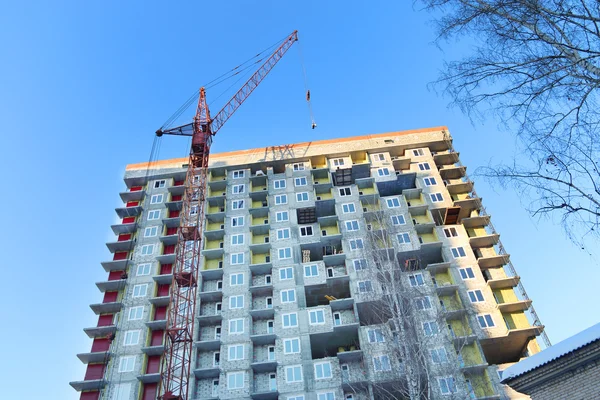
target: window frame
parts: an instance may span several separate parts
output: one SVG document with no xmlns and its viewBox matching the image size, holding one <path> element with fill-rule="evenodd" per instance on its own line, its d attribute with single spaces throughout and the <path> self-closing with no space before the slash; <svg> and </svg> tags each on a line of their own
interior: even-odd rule
<svg viewBox="0 0 600 400">
<path fill-rule="evenodd" d="M 284 179 L 277 179 L 279 180 L 275 180 L 273 186 L 275 190 L 285 189 L 286 187 L 286 180 Z"/>
<path fill-rule="evenodd" d="M 147 219 L 148 221 L 161 219 L 160 218 L 161 214 L 161 210 L 159 209 L 157 210 L 149 210 L 148 212 Z"/>
<path fill-rule="evenodd" d="M 357 281 L 358 292 L 361 293 L 371 293 L 374 291 L 373 284 L 371 280 L 359 280 L 361 281 Z M 361 290 L 361 284 L 363 284 L 363 286 L 365 289 L 365 290 Z M 370 288 L 370 290 L 366 290 L 368 288 Z"/>
<path fill-rule="evenodd" d="M 324 325 L 326 322 L 324 309 L 320 308 L 316 309 L 309 310 L 309 325 Z M 319 312 L 322 317 L 322 321 L 319 321 Z M 313 315 L 315 315 L 315 322 L 313 322 Z"/>
<path fill-rule="evenodd" d="M 397 239 L 399 244 L 410 244 L 411 242 L 409 233 L 405 232 L 401 232 L 403 233 L 398 233 L 396 236 Z"/>
<path fill-rule="evenodd" d="M 245 354 L 245 344 L 243 343 L 238 343 L 236 344 L 232 344 L 228 345 L 227 356 L 228 354 L 228 361 L 237 361 L 246 359 Z M 241 357 L 237 358 L 240 354 L 240 347 L 241 349 Z M 232 349 L 234 352 L 234 357 L 230 357 L 232 356 Z"/>
<path fill-rule="evenodd" d="M 280 194 L 274 196 L 274 201 L 275 205 L 285 205 L 288 203 L 287 194 Z"/>
<path fill-rule="evenodd" d="M 482 290 L 480 289 L 475 289 L 471 290 L 468 290 L 467 292 L 469 299 L 473 304 L 479 303 L 483 303 L 486 301 Z"/>
<path fill-rule="evenodd" d="M 238 199 L 236 200 L 232 200 L 231 203 L 232 210 L 241 210 L 245 209 L 245 200 L 243 199 Z"/>
<path fill-rule="evenodd" d="M 244 295 L 235 295 L 229 297 L 229 309 L 232 310 L 239 309 L 243 309 L 245 306 L 245 300 Z M 240 298 L 241 300 L 241 307 L 240 304 Z"/>
<path fill-rule="evenodd" d="M 309 200 L 309 193 L 307 192 L 297 192 L 296 195 L 296 201 L 299 202 L 308 202 Z"/>
<path fill-rule="evenodd" d="M 285 379 L 286 383 L 300 383 L 304 381 L 303 376 L 303 369 L 301 364 L 297 364 L 299 365 L 293 365 L 285 366 Z M 293 379 L 291 380 L 287 379 L 290 377 L 289 371 L 292 370 L 292 375 L 291 375 Z M 299 379 L 296 379 L 296 372 L 299 371 Z"/>
<path fill-rule="evenodd" d="M 243 227 L 245 223 L 245 217 L 243 216 L 232 216 L 231 219 L 230 223 L 231 227 Z"/>
<path fill-rule="evenodd" d="M 354 213 L 356 212 L 356 208 L 354 203 L 344 203 L 340 206 L 342 206 L 342 210 L 343 214 L 347 214 Z"/>
<path fill-rule="evenodd" d="M 281 304 L 287 304 L 296 303 L 296 293 L 295 288 L 291 288 L 289 289 L 284 289 L 280 291 L 280 300 Z M 292 293 L 291 298 L 293 298 L 294 299 L 290 300 L 290 293 Z M 284 299 L 285 296 L 285 301 Z"/>
<path fill-rule="evenodd" d="M 232 179 L 241 179 L 245 177 L 245 170 L 241 169 L 243 170 L 236 170 L 232 171 Z M 237 173 L 237 177 L 236 175 Z"/>
<path fill-rule="evenodd" d="M 126 331 L 125 331 L 123 336 L 124 338 L 123 342 L 123 346 L 129 346 L 138 345 L 140 340 L 141 334 L 141 330 L 128 330 Z M 131 342 L 134 337 L 135 339 L 135 343 Z"/>
<path fill-rule="evenodd" d="M 401 202 L 399 198 L 400 197 L 392 197 L 390 198 L 386 198 L 386 207 L 390 209 L 397 208 L 401 207 Z"/>
<path fill-rule="evenodd" d="M 235 272 L 237 273 L 232 273 L 230 276 L 230 286 L 240 286 L 244 285 L 245 277 L 243 272 Z M 241 276 L 241 280 L 240 282 L 240 278 Z"/>
<path fill-rule="evenodd" d="M 118 372 L 119 373 L 133 372 L 135 369 L 136 360 L 137 356 L 135 355 L 124 355 L 119 357 Z M 129 367 L 130 360 L 132 362 L 130 368 Z M 123 368 L 123 364 L 125 364 L 126 369 Z"/>
<path fill-rule="evenodd" d="M 228 333 L 232 335 L 243 334 L 245 333 L 245 318 L 235 318 L 229 320 L 229 326 Z M 237 329 L 240 327 L 240 322 L 241 324 L 241 331 Z M 236 328 L 232 330 L 232 327 Z"/>
<path fill-rule="evenodd" d="M 231 193 L 235 195 L 242 194 L 246 193 L 245 192 L 245 184 L 236 184 L 231 186 Z"/>
<path fill-rule="evenodd" d="M 425 177 L 423 180 L 426 187 L 437 185 L 437 180 L 434 178 L 436 177 Z"/>
<path fill-rule="evenodd" d="M 393 215 L 390 217 L 392 221 L 392 225 L 397 226 L 407 225 L 406 224 L 406 219 L 403 214 L 396 214 L 398 215 Z"/>
<path fill-rule="evenodd" d="M 164 196 L 162 193 L 160 194 L 153 194 L 150 199 L 150 204 L 160 204 L 163 202 Z"/>
<path fill-rule="evenodd" d="M 390 176 L 391 174 L 391 173 L 388 167 L 377 168 L 377 176 L 380 177 Z"/>
<path fill-rule="evenodd" d="M 356 239 L 351 239 L 350 238 L 349 243 L 351 250 L 355 250 L 364 249 L 364 242 L 362 238 L 354 238 Z"/>
<path fill-rule="evenodd" d="M 318 277 L 319 275 L 319 269 L 317 264 L 310 264 L 306 265 L 303 265 L 304 273 L 304 277 L 309 278 L 314 277 Z M 307 271 L 310 271 L 309 275 L 308 273 L 307 275 Z M 313 272 L 316 272 L 314 275 Z"/>
<path fill-rule="evenodd" d="M 461 246 L 457 246 L 459 247 L 453 247 L 450 249 L 453 256 L 453 258 L 463 258 L 467 256 L 465 249 Z M 464 254 L 461 254 L 461 250 L 462 252 Z"/>
<path fill-rule="evenodd" d="M 245 260 L 245 253 L 243 252 L 240 252 L 236 253 L 230 253 L 230 265 L 240 265 L 244 264 Z M 241 257 L 241 261 L 240 259 Z"/>
<path fill-rule="evenodd" d="M 342 197 L 350 196 L 352 195 L 352 191 L 351 187 L 347 186 L 345 187 L 339 187 L 338 190 L 339 196 Z"/>
<path fill-rule="evenodd" d="M 282 228 L 276 230 L 276 234 L 277 240 L 283 240 L 290 239 L 291 235 L 291 233 L 290 228 Z M 284 233 L 282 232 L 286 232 L 287 233 L 287 237 Z M 282 233 L 281 237 L 280 238 L 280 233 Z"/>
<path fill-rule="evenodd" d="M 419 171 L 429 171 L 431 170 L 431 166 L 430 166 L 429 162 L 422 162 L 417 164 Z"/>
<path fill-rule="evenodd" d="M 245 387 L 246 372 L 244 371 L 232 371 L 227 373 L 226 377 L 227 381 L 227 389 L 230 390 L 237 390 L 244 389 Z M 242 385 L 237 387 L 238 379 L 239 378 L 235 377 L 234 380 L 235 386 L 231 387 L 230 386 L 231 380 L 230 382 L 231 377 L 235 376 L 238 376 L 241 375 L 241 379 Z"/>
<path fill-rule="evenodd" d="M 284 338 L 283 343 L 283 348 L 284 354 L 297 354 L 301 353 L 301 345 L 300 338 L 298 337 L 295 337 L 291 338 Z M 294 351 L 294 343 L 297 343 L 297 351 Z M 290 351 L 286 350 L 288 349 L 288 342 Z"/>
<path fill-rule="evenodd" d="M 387 372 L 392 370 L 391 362 L 390 357 L 386 354 L 380 354 L 382 355 L 373 356 L 372 360 L 373 362 L 373 367 L 375 372 Z M 388 361 L 383 362 L 384 359 Z M 384 368 L 386 366 L 389 368 Z M 379 369 L 378 366 L 378 362 L 379 364 Z"/>
<path fill-rule="evenodd" d="M 488 329 L 496 327 L 495 322 L 492 315 L 489 313 L 483 313 L 481 314 L 477 314 L 477 320 L 479 325 L 481 329 Z M 482 319 L 485 322 L 486 326 L 483 326 L 481 323 Z M 487 317 L 489 317 L 489 321 L 488 319 Z M 491 320 L 491 325 L 490 323 Z"/>
<path fill-rule="evenodd" d="M 306 186 L 308 185 L 308 181 L 306 177 L 296 177 L 294 180 L 294 187 L 299 187 Z"/>
<path fill-rule="evenodd" d="M 459 268 L 458 270 L 462 280 L 470 280 L 475 279 L 475 276 L 474 271 L 472 267 L 462 267 L 464 268 Z M 464 271 L 464 276 L 463 274 Z"/>
<path fill-rule="evenodd" d="M 298 321 L 298 313 L 296 312 L 291 312 L 289 313 L 284 313 L 281 315 L 282 321 L 282 328 L 286 329 L 298 327 L 299 322 Z M 289 325 L 286 326 L 285 320 L 287 316 L 288 318 Z M 295 324 L 293 326 L 291 323 L 293 318 L 295 320 Z M 294 318 L 291 317 L 294 316 Z"/>
<path fill-rule="evenodd" d="M 383 329 L 381 328 L 368 328 L 367 331 L 367 338 L 369 343 L 385 343 L 385 337 L 383 333 Z"/>
<path fill-rule="evenodd" d="M 290 280 L 294 279 L 294 271 L 293 267 L 289 266 L 278 269 L 280 270 L 279 271 L 279 280 L 281 281 Z M 289 273 L 291 270 L 291 274 Z"/>
<path fill-rule="evenodd" d="M 331 363 L 330 361 L 324 361 L 322 362 L 317 362 L 313 363 L 315 380 L 331 379 L 333 377 L 333 373 Z M 322 376 L 319 377 L 319 368 L 320 367 Z M 326 370 L 328 367 L 328 375 L 326 375 Z M 324 367 L 327 366 L 327 368 Z"/>
<path fill-rule="evenodd" d="M 289 221 L 289 212 L 287 211 L 279 211 L 277 212 L 276 213 L 276 222 L 285 222 Z M 285 219 L 283 218 L 285 215 Z"/>
<path fill-rule="evenodd" d="M 360 227 L 358 220 L 346 220 L 348 221 L 344 221 L 344 225 L 347 231 L 350 232 L 354 232 L 359 231 Z"/>
<path fill-rule="evenodd" d="M 144 315 L 145 310 L 145 306 L 134 306 L 129 308 L 127 315 L 127 321 L 133 321 L 142 320 Z M 133 313 L 133 317 L 132 319 L 132 315 Z"/>
<path fill-rule="evenodd" d="M 146 297 L 148 294 L 148 284 L 137 284 L 133 286 L 132 297 L 133 298 L 137 298 Z M 143 294 L 139 294 L 142 290 L 143 287 Z M 138 292 L 136 295 L 136 291 Z"/>
<path fill-rule="evenodd" d="M 353 259 L 352 262 L 355 272 L 364 270 L 368 269 L 368 263 L 366 259 L 365 258 L 361 258 L 359 259 Z M 360 267 L 361 268 L 357 268 L 357 263 Z"/>
<path fill-rule="evenodd" d="M 437 203 L 445 201 L 441 192 L 436 192 L 434 193 L 429 193 L 429 196 L 432 203 Z"/>
<path fill-rule="evenodd" d="M 232 246 L 237 245 L 244 245 L 245 243 L 245 234 L 243 233 L 237 233 L 230 236 L 230 242 Z M 234 243 L 234 239 L 236 239 L 236 243 Z M 239 240 L 241 237 L 241 241 Z"/>
<path fill-rule="evenodd" d="M 301 237 L 309 237 L 314 236 L 314 230 L 312 225 L 307 225 L 303 226 L 299 226 L 299 233 Z M 307 232 L 310 230 L 310 233 Z M 304 234 L 303 232 L 304 230 Z"/>
<path fill-rule="evenodd" d="M 143 264 L 138 264 L 136 270 L 136 276 L 146 276 L 151 274 L 152 264 L 150 263 L 141 263 Z M 140 273 L 140 268 L 143 267 L 144 269 L 143 271 L 144 273 Z M 146 267 L 148 272 L 145 272 L 146 269 Z"/>
<path fill-rule="evenodd" d="M 289 260 L 293 258 L 292 248 L 290 247 L 283 247 L 285 248 L 281 248 L 277 249 L 278 260 Z"/>
</svg>

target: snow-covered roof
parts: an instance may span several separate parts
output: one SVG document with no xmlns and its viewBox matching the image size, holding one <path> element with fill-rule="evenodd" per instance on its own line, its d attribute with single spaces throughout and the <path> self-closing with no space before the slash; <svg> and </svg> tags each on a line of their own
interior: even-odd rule
<svg viewBox="0 0 600 400">
<path fill-rule="evenodd" d="M 506 369 L 503 373 L 503 382 L 521 375 L 529 371 L 533 370 L 589 344 L 600 339 L 600 323 L 597 324 L 542 351 L 521 361 Z"/>
</svg>

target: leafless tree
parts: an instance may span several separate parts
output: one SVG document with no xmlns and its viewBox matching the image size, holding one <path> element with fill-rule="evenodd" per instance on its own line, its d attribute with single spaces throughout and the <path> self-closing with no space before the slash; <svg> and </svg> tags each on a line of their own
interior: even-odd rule
<svg viewBox="0 0 600 400">
<path fill-rule="evenodd" d="M 510 165 L 493 165 L 477 170 L 478 174 L 490 178 L 505 187 L 513 187 L 531 199 L 528 209 L 535 215 L 559 215 L 566 231 L 576 243 L 587 234 L 597 235 L 600 212 L 600 176 L 598 170 L 600 151 L 598 88 L 600 84 L 600 3 L 596 0 L 414 0 L 416 4 L 437 14 L 438 44 L 442 45 L 449 39 L 465 37 L 476 42 L 472 54 L 446 64 L 437 84 L 452 98 L 453 104 L 472 116 L 480 116 L 489 111 L 500 119 L 502 127 L 518 131 L 519 154 Z"/>
</svg>

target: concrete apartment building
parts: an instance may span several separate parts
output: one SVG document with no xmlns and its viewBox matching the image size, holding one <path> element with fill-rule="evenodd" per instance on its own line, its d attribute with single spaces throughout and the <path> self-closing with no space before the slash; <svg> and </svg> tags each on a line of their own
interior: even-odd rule
<svg viewBox="0 0 600 400">
<path fill-rule="evenodd" d="M 400 398 L 407 397 L 408 350 L 419 347 L 429 398 L 494 399 L 520 397 L 500 382 L 498 371 L 540 350 L 536 339 L 544 332 L 509 260 L 453 147 L 447 128 L 440 127 L 215 154 L 210 159 L 194 347 L 192 399 L 231 399 L 344 400 Z M 108 278 L 96 284 L 104 300 L 90 306 L 98 316 L 98 325 L 83 329 L 94 342 L 89 352 L 77 355 L 88 366 L 84 379 L 70 383 L 83 399 L 149 400 L 157 397 L 167 311 L 187 159 L 128 165 L 124 179 L 127 190 L 119 194 L 125 205 L 115 210 L 122 222 L 111 227 L 118 238 L 106 244 L 114 259 L 102 263 Z M 406 299 L 399 325 L 386 321 L 380 300 L 392 298 L 396 276 Z M 384 253 L 390 257 L 393 275 L 377 273 L 384 263 L 377 257 Z M 417 344 L 402 347 L 409 338 Z"/>
</svg>

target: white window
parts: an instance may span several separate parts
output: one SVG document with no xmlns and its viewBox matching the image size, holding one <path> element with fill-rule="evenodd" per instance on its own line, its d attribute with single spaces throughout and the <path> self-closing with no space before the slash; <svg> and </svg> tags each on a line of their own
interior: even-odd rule
<svg viewBox="0 0 600 400">
<path fill-rule="evenodd" d="M 352 220 L 350 221 L 346 221 L 345 224 L 347 230 L 350 231 L 356 231 L 359 229 L 359 225 L 357 220 Z"/>
<path fill-rule="evenodd" d="M 445 363 L 448 362 L 447 354 L 445 348 L 435 348 L 430 350 L 431 357 L 433 362 L 437 364 L 441 363 Z"/>
<path fill-rule="evenodd" d="M 296 193 L 296 196 L 297 202 L 305 202 L 309 200 L 308 192 L 298 192 L 300 193 Z"/>
<path fill-rule="evenodd" d="M 158 232 L 158 227 L 156 226 L 152 226 L 154 227 L 149 227 L 145 228 L 144 233 L 144 237 L 152 237 L 157 236 Z"/>
<path fill-rule="evenodd" d="M 289 354 L 300 353 L 300 342 L 299 338 L 292 338 L 288 339 L 284 339 L 284 352 L 285 354 Z"/>
<path fill-rule="evenodd" d="M 227 386 L 228 390 L 240 389 L 244 388 L 245 372 L 243 371 L 238 371 L 236 372 L 231 372 L 227 373 Z"/>
<path fill-rule="evenodd" d="M 286 376 L 286 383 L 302 382 L 303 380 L 302 366 L 300 365 L 297 365 L 293 366 L 288 366 L 285 368 Z"/>
<path fill-rule="evenodd" d="M 236 234 L 231 236 L 231 244 L 234 245 L 243 245 L 244 243 L 244 234 Z"/>
<path fill-rule="evenodd" d="M 401 244 L 406 244 L 410 243 L 410 238 L 408 233 L 401 233 L 397 235 L 398 242 Z"/>
<path fill-rule="evenodd" d="M 147 219 L 150 220 L 155 220 L 159 219 L 161 214 L 161 210 L 152 210 L 148 212 L 148 216 Z"/>
<path fill-rule="evenodd" d="M 381 343 L 385 342 L 384 336 L 381 328 L 377 328 L 373 329 L 367 329 L 368 339 L 370 343 L 375 343 L 379 342 Z"/>
<path fill-rule="evenodd" d="M 436 321 L 428 321 L 423 323 L 423 329 L 426 336 L 433 336 L 439 333 L 439 327 Z"/>
<path fill-rule="evenodd" d="M 351 189 L 350 187 L 346 187 L 344 188 L 339 188 L 339 195 L 343 197 L 344 196 L 350 196 L 351 194 Z"/>
<path fill-rule="evenodd" d="M 405 222 L 405 217 L 402 215 L 393 215 L 395 216 L 391 216 L 392 224 L 397 226 L 400 225 L 405 225 L 406 221 Z"/>
<path fill-rule="evenodd" d="M 436 202 L 441 202 L 443 201 L 443 197 L 441 193 L 431 193 L 430 196 L 431 201 L 435 203 Z"/>
<path fill-rule="evenodd" d="M 437 184 L 437 183 L 434 177 L 426 177 L 428 178 L 424 178 L 424 182 L 426 186 L 432 186 Z"/>
<path fill-rule="evenodd" d="M 279 260 L 291 259 L 292 257 L 292 253 L 291 248 L 287 247 L 288 248 L 284 248 L 278 249 L 278 256 Z"/>
<path fill-rule="evenodd" d="M 342 207 L 343 213 L 353 213 L 357 210 L 355 210 L 355 205 L 352 203 L 344 203 L 346 204 L 342 204 Z"/>
<path fill-rule="evenodd" d="M 361 239 L 353 239 L 349 241 L 350 246 L 352 250 L 360 249 L 364 248 L 363 240 Z"/>
<path fill-rule="evenodd" d="M 238 360 L 243 360 L 244 358 L 244 344 L 237 344 L 235 345 L 230 345 L 228 348 L 228 359 L 229 361 Z"/>
<path fill-rule="evenodd" d="M 372 292 L 373 291 L 372 284 L 370 280 L 365 280 L 367 281 L 359 281 L 358 284 L 358 289 L 360 293 Z"/>
<path fill-rule="evenodd" d="M 304 237 L 309 236 L 313 236 L 313 228 L 314 227 L 310 226 L 299 227 L 300 236 Z"/>
<path fill-rule="evenodd" d="M 484 302 L 485 300 L 481 290 L 470 290 L 472 291 L 468 291 L 469 298 L 472 303 Z"/>
<path fill-rule="evenodd" d="M 313 264 L 311 265 L 305 265 L 304 268 L 304 276 L 307 277 L 315 277 L 319 275 L 318 266 L 319 265 Z"/>
<path fill-rule="evenodd" d="M 443 378 L 438 378 L 438 382 L 440 389 L 441 393 L 444 395 L 449 395 L 457 392 L 454 379 L 453 377 L 447 377 Z"/>
<path fill-rule="evenodd" d="M 278 240 L 289 239 L 290 237 L 290 230 L 289 228 L 285 228 L 283 229 L 278 229 L 277 232 L 277 238 Z"/>
<path fill-rule="evenodd" d="M 332 161 L 334 166 L 343 166 L 344 164 L 344 160 L 343 158 L 339 158 L 337 159 L 333 159 Z"/>
<path fill-rule="evenodd" d="M 286 188 L 286 183 L 285 179 L 280 179 L 282 180 L 275 180 L 274 183 L 274 189 L 282 189 Z"/>
<path fill-rule="evenodd" d="M 315 375 L 315 379 L 324 379 L 331 378 L 332 376 L 331 366 L 330 362 L 320 362 L 314 364 Z"/>
<path fill-rule="evenodd" d="M 381 168 L 377 169 L 377 174 L 379 177 L 388 176 L 390 175 L 390 172 L 388 168 Z"/>
<path fill-rule="evenodd" d="M 353 259 L 353 264 L 355 271 L 363 270 L 367 269 L 367 263 L 366 259 L 355 259 L 354 261 Z"/>
<path fill-rule="evenodd" d="M 424 152 L 423 149 L 414 149 L 413 151 L 412 149 L 413 156 L 424 156 Z"/>
<path fill-rule="evenodd" d="M 234 286 L 243 285 L 244 283 L 244 273 L 236 273 L 231 275 L 230 276 L 230 286 Z"/>
<path fill-rule="evenodd" d="M 281 299 L 281 303 L 292 303 L 296 301 L 295 296 L 295 289 L 288 289 L 286 290 L 282 290 L 280 294 Z"/>
<path fill-rule="evenodd" d="M 283 211 L 281 212 L 277 212 L 276 215 L 276 221 L 279 222 L 288 221 L 289 219 L 289 215 L 288 211 Z"/>
<path fill-rule="evenodd" d="M 133 293 L 132 297 L 145 297 L 147 294 L 148 284 L 138 284 L 140 285 L 135 285 L 133 288 Z"/>
<path fill-rule="evenodd" d="M 386 199 L 387 207 L 390 208 L 395 208 L 400 207 L 400 199 L 395 197 L 393 198 Z"/>
<path fill-rule="evenodd" d="M 245 192 L 245 186 L 244 184 L 240 184 L 238 185 L 233 185 L 232 188 L 232 193 L 235 194 L 240 194 Z"/>
<path fill-rule="evenodd" d="M 487 328 L 494 327 L 495 325 L 491 315 L 489 314 L 481 314 L 477 316 L 478 321 L 481 328 Z"/>
<path fill-rule="evenodd" d="M 235 200 L 230 204 L 232 204 L 232 208 L 233 210 L 244 209 L 244 200 Z"/>
<path fill-rule="evenodd" d="M 120 357 L 119 362 L 118 372 L 122 373 L 123 372 L 130 372 L 134 370 L 135 363 L 136 359 L 136 356 L 122 356 L 124 357 Z"/>
<path fill-rule="evenodd" d="M 282 324 L 284 328 L 296 327 L 298 326 L 298 322 L 297 313 L 288 313 L 286 314 L 282 314 Z"/>
<path fill-rule="evenodd" d="M 230 255 L 231 265 L 236 265 L 243 264 L 244 262 L 244 253 L 234 253 Z"/>
<path fill-rule="evenodd" d="M 322 393 L 318 393 L 318 397 L 317 400 L 335 400 L 335 393 L 333 392 L 320 392 Z"/>
<path fill-rule="evenodd" d="M 123 383 L 119 384 L 114 385 L 114 400 L 129 400 L 130 398 L 132 384 L 130 383 Z"/>
<path fill-rule="evenodd" d="M 285 399 L 290 400 L 305 400 L 305 399 L 304 395 L 296 395 L 294 396 L 289 396 Z"/>
<path fill-rule="evenodd" d="M 285 194 L 281 194 L 283 195 L 276 195 L 275 198 L 275 203 L 276 205 L 280 205 L 287 204 L 287 195 Z"/>
<path fill-rule="evenodd" d="M 458 235 L 456 228 L 452 227 L 450 228 L 444 228 L 444 233 L 447 238 L 453 237 L 457 237 Z"/>
<path fill-rule="evenodd" d="M 419 162 L 418 167 L 420 171 L 424 171 L 431 170 L 429 163 L 425 162 L 426 163 L 420 163 Z"/>
<path fill-rule="evenodd" d="M 454 258 L 466 257 L 466 253 L 463 247 L 457 247 L 455 248 L 451 248 L 451 251 Z"/>
<path fill-rule="evenodd" d="M 293 279 L 293 267 L 285 267 L 287 268 L 282 268 L 279 270 L 280 280 L 286 280 Z"/>
<path fill-rule="evenodd" d="M 140 335 L 141 331 L 139 330 L 130 330 L 125 332 L 123 345 L 126 346 L 133 345 L 137 345 L 139 342 Z"/>
<path fill-rule="evenodd" d="M 377 153 L 379 154 L 375 154 L 371 155 L 372 159 L 375 161 L 385 161 L 385 155 L 382 153 Z"/>
<path fill-rule="evenodd" d="M 373 362 L 375 371 L 389 371 L 391 370 L 391 366 L 389 358 L 387 355 L 381 355 L 379 356 L 373 357 Z"/>
<path fill-rule="evenodd" d="M 317 310 L 311 310 L 309 313 L 309 320 L 311 325 L 325 324 L 324 312 L 321 308 Z"/>
<path fill-rule="evenodd" d="M 245 172 L 244 170 L 235 170 L 237 171 L 233 171 L 233 179 L 237 179 L 244 178 Z"/>
<path fill-rule="evenodd" d="M 231 220 L 231 226 L 234 227 L 239 227 L 244 226 L 244 218 L 243 216 L 239 216 L 237 217 L 232 217 Z"/>
<path fill-rule="evenodd" d="M 305 186 L 307 185 L 307 181 L 306 177 L 297 177 L 294 182 L 296 187 Z"/>
<path fill-rule="evenodd" d="M 420 273 L 416 273 L 418 274 L 413 274 L 409 275 L 409 278 L 410 286 L 414 287 L 418 286 L 422 286 L 425 285 L 424 278 L 422 274 Z"/>
<path fill-rule="evenodd" d="M 293 166 L 293 170 L 296 171 L 301 171 L 305 169 L 305 167 L 304 163 L 294 163 Z"/>
<path fill-rule="evenodd" d="M 230 297 L 230 301 L 229 308 L 232 309 L 236 309 L 243 308 L 244 306 L 244 296 L 242 295 L 236 295 L 238 296 L 234 296 Z"/>
<path fill-rule="evenodd" d="M 473 279 L 475 278 L 473 270 L 471 267 L 468 267 L 464 268 L 460 268 L 459 271 L 460 274 L 462 279 L 465 280 Z"/>
<path fill-rule="evenodd" d="M 422 310 L 427 309 L 431 309 L 432 307 L 430 299 L 428 296 L 426 296 L 424 297 L 417 298 L 415 299 L 416 307 L 417 309 Z"/>
<path fill-rule="evenodd" d="M 155 194 L 151 196 L 151 200 L 150 203 L 153 204 L 157 204 L 162 203 L 163 199 L 163 194 Z"/>
<path fill-rule="evenodd" d="M 240 334 L 244 333 L 244 321 L 243 317 L 238 319 L 233 319 L 229 320 L 229 334 Z"/>
<path fill-rule="evenodd" d="M 143 306 L 139 306 L 137 307 L 131 307 L 129 310 L 128 316 L 128 320 L 139 320 L 143 318 L 144 308 Z"/>
<path fill-rule="evenodd" d="M 147 263 L 143 264 L 141 264 L 137 266 L 137 271 L 136 275 L 139 276 L 149 275 L 151 271 L 151 264 Z"/>
<path fill-rule="evenodd" d="M 159 180 L 154 182 L 154 188 L 164 188 L 166 184 L 166 181 L 164 180 Z"/>
</svg>

